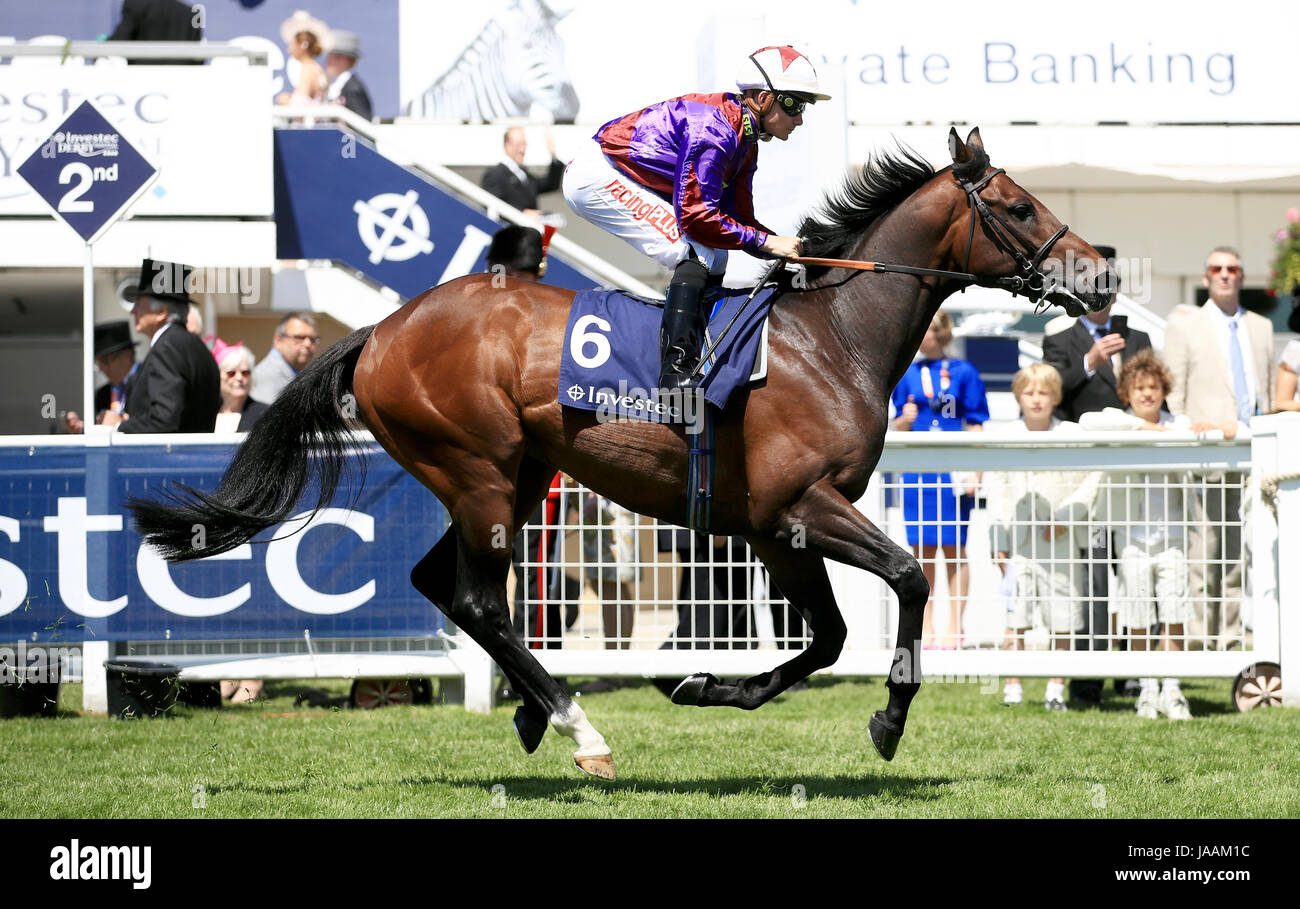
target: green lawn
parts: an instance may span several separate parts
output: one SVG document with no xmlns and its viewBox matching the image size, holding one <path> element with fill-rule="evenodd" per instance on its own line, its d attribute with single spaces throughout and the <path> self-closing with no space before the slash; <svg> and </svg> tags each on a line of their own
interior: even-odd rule
<svg viewBox="0 0 1300 909">
<path fill-rule="evenodd" d="M 1240 714 L 1229 709 L 1227 680 L 1184 681 L 1196 719 L 1182 723 L 1139 720 L 1129 700 L 1110 697 L 1104 710 L 1050 715 L 1041 708 L 1042 681 L 1026 680 L 1026 704 L 1012 710 L 974 684 L 929 684 L 919 694 L 898 756 L 887 765 L 872 750 L 865 728 L 870 712 L 884 706 L 887 691 L 879 681 L 820 680 L 755 712 L 674 707 L 648 683 L 580 700 L 613 749 L 620 779 L 611 785 L 585 778 L 572 766 L 572 743 L 550 732 L 536 755 L 525 756 L 510 726 L 513 704 L 481 717 L 449 705 L 391 708 L 370 712 L 293 708 L 298 688 L 321 682 L 270 683 L 265 701 L 212 711 L 180 708 L 168 719 L 125 721 L 75 715 L 80 686 L 64 686 L 62 717 L 0 720 L 0 812 L 10 818 L 247 817 L 938 817 L 1300 817 L 1300 713 L 1276 709 Z"/>
</svg>

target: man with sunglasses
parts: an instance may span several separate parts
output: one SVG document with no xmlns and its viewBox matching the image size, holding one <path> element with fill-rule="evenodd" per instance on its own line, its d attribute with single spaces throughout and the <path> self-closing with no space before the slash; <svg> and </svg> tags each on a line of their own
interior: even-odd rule
<svg viewBox="0 0 1300 909">
<path fill-rule="evenodd" d="M 671 99 L 605 123 L 568 166 L 562 185 L 567 203 L 584 218 L 613 233 L 673 271 L 662 321 L 660 389 L 684 388 L 698 360 L 701 328 L 700 299 L 705 286 L 721 284 L 729 250 L 739 249 L 763 258 L 782 258 L 800 254 L 799 237 L 780 236 L 763 226 L 753 212 L 752 184 L 760 141 L 785 140 L 802 122 L 805 105 L 831 97 L 820 90 L 812 61 L 790 46 L 761 47 L 742 62 L 736 93 L 694 94 Z"/>
<path fill-rule="evenodd" d="M 1174 415 L 1185 414 L 1193 421 L 1193 429 L 1214 429 L 1248 423 L 1252 415 L 1273 410 L 1275 371 L 1271 368 L 1274 344 L 1272 323 L 1261 316 L 1244 310 L 1239 303 L 1244 274 L 1237 251 L 1229 247 L 1218 247 L 1209 254 L 1202 281 L 1208 292 L 1208 301 L 1198 310 L 1172 316 L 1167 326 L 1164 357 L 1175 381 L 1166 402 Z M 1240 513 L 1243 476 L 1239 471 L 1207 475 L 1204 506 L 1210 522 L 1203 537 L 1198 526 L 1192 528 L 1191 580 L 1193 596 L 1201 598 L 1205 608 L 1194 611 L 1190 646 L 1225 649 L 1244 646 L 1240 607 L 1242 592 L 1242 527 Z"/>
<path fill-rule="evenodd" d="M 276 330 L 271 351 L 254 369 L 250 396 L 259 402 L 270 404 L 293 379 L 319 353 L 320 341 L 313 316 L 306 312 L 290 312 L 282 318 Z"/>
</svg>

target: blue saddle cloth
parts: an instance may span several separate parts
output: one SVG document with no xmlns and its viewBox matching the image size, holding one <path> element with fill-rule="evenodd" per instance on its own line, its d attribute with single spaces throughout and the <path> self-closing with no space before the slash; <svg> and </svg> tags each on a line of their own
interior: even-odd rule
<svg viewBox="0 0 1300 909">
<path fill-rule="evenodd" d="M 609 419 L 636 419 L 654 422 L 682 422 L 683 414 L 672 402 L 662 403 L 655 398 L 660 366 L 659 337 L 663 307 L 617 291 L 580 291 L 574 298 L 566 329 L 558 386 L 559 400 L 565 406 L 596 412 Z M 766 320 L 775 288 L 764 288 L 751 300 L 703 369 L 699 387 L 708 403 L 723 409 L 735 390 L 766 375 Z M 725 289 L 719 294 L 709 294 L 705 302 L 710 308 L 703 349 L 723 331 L 752 289 Z"/>
</svg>

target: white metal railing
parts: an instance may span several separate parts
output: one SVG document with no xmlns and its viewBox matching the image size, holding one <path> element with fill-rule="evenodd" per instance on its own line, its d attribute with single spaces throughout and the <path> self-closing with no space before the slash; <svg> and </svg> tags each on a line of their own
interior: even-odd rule
<svg viewBox="0 0 1300 909">
<path fill-rule="evenodd" d="M 340 122 L 369 140 L 381 154 L 398 164 L 421 172 L 452 192 L 484 210 L 489 217 L 528 227 L 536 227 L 537 223 L 521 212 L 447 167 L 428 161 L 400 140 L 401 132 L 374 123 L 338 105 L 288 105 L 275 107 L 272 117 L 283 126 L 311 126 L 322 119 Z M 551 248 L 598 280 L 610 286 L 642 296 L 657 299 L 663 297 L 661 293 L 557 233 L 551 240 Z"/>
<path fill-rule="evenodd" d="M 920 553 L 935 575 L 936 639 L 922 657 L 927 676 L 986 679 L 1008 676 L 1235 676 L 1258 660 L 1300 666 L 1300 561 L 1290 557 L 1300 536 L 1300 414 L 1255 418 L 1251 439 L 1226 442 L 1150 433 L 1040 433 L 1000 438 L 996 433 L 891 433 L 859 510 L 906 547 L 908 531 L 900 497 L 914 482 L 900 472 L 946 472 L 964 487 L 979 472 L 985 500 L 967 515 L 967 543 L 958 560 L 969 584 L 958 639 L 943 638 L 943 617 L 954 605 L 942 551 Z M 787 658 L 780 650 L 806 646 L 805 630 L 742 543 L 692 535 L 621 510 L 569 481 L 559 483 L 552 518 L 525 528 L 511 585 L 522 635 L 553 674 L 680 677 L 700 670 L 731 676 L 761 673 Z M 1180 650 L 1154 648 L 1157 635 L 1144 635 L 1149 649 L 1135 651 L 1133 630 L 1112 623 L 1124 570 L 1122 546 L 1108 558 L 1072 541 L 1087 540 L 1101 527 L 1113 537 L 1147 527 L 1163 528 L 1187 570 L 1183 628 L 1170 631 Z M 1051 629 L 1049 619 L 1009 622 L 995 559 L 998 532 L 1012 555 L 1038 561 L 1043 573 L 1067 578 L 1065 591 L 1038 595 L 1043 613 L 1088 597 L 1078 576 L 1091 567 L 1107 573 L 1110 593 L 1101 651 L 1065 650 L 1084 636 L 1075 619 Z M 893 664 L 897 605 L 880 580 L 859 570 L 828 562 L 832 585 L 849 630 L 845 652 L 827 674 L 887 676 Z M 315 654 L 309 661 L 312 675 L 451 674 L 464 679 L 466 706 L 485 709 L 495 688 L 490 663 L 468 637 L 449 637 L 451 662 L 432 663 L 432 652 Z M 304 658 L 252 642 L 232 642 L 216 660 L 209 644 L 184 662 L 193 669 L 243 657 L 239 677 L 257 677 L 255 659 L 279 655 L 280 663 L 263 665 L 274 676 L 301 674 Z M 29 447 L 34 455 L 43 445 L 232 444 L 238 437 L 202 435 L 124 437 L 92 430 L 86 437 L 6 437 L 0 445 Z M 1235 592 L 1197 589 L 1192 570 L 1205 574 L 1241 568 L 1241 627 L 1213 635 L 1202 623 L 1210 606 L 1227 607 Z M 1036 490 L 1048 500 L 1051 521 L 1012 505 Z M 1056 550 L 1029 541 L 1054 524 L 1073 542 Z M 1219 555 L 1202 548 L 1207 532 L 1238 539 L 1233 548 Z M 1061 489 L 1035 488 L 1026 478 L 1073 472 Z M 1285 702 L 1300 705 L 1300 689 L 1294 672 L 1283 676 Z M 109 654 L 87 642 L 88 668 Z M 922 514 L 920 524 L 955 525 L 956 520 Z M 939 491 L 944 481 L 928 479 L 919 486 Z M 1009 640 L 1025 649 L 1002 649 Z"/>
<path fill-rule="evenodd" d="M 1215 442 L 1150 433 L 1040 433 L 1012 438 L 986 434 L 890 433 L 875 477 L 857 508 L 909 550 L 902 497 L 919 482 L 901 472 L 967 471 L 963 485 L 982 472 L 981 499 L 966 519 L 967 537 L 949 585 L 943 548 L 916 552 L 935 578 L 935 635 L 924 655 L 926 673 L 969 677 L 1082 675 L 1235 676 L 1257 660 L 1278 661 L 1287 629 L 1281 626 L 1277 521 L 1260 500 L 1258 462 L 1280 451 L 1296 471 L 1300 448 L 1282 448 L 1266 417 L 1253 440 Z M 620 511 L 580 487 L 564 482 L 554 519 L 525 528 L 526 554 L 516 568 L 523 587 L 516 596 L 517 626 L 544 665 L 557 674 L 666 676 L 704 670 L 722 674 L 756 674 L 784 660 L 777 648 L 806 646 L 805 630 L 745 548 L 712 538 L 660 541 L 657 522 Z M 876 578 L 856 569 L 828 562 L 839 605 L 850 630 L 844 653 L 829 674 L 887 675 L 894 657 L 897 605 L 893 594 Z M 1135 612 L 1136 580 L 1165 552 L 1169 577 L 1160 581 L 1159 598 L 1175 608 L 1169 636 L 1121 626 L 1118 614 Z M 1042 521 L 1032 505 L 1014 508 L 1019 499 L 1045 493 L 1063 502 L 1081 487 L 1078 506 Z M 1008 598 L 994 546 L 1009 538 L 1007 568 L 1021 568 L 1021 589 Z M 1106 602 L 1101 627 L 1087 627 L 1076 617 L 1092 599 Z M 1088 594 L 1082 573 L 1095 570 L 1106 576 L 1109 595 Z M 1054 525 L 1064 544 L 1037 546 L 1031 541 Z M 964 605 L 957 633 L 946 638 L 944 616 Z M 1029 593 L 1035 601 L 1026 621 L 1008 611 Z M 1088 542 L 1095 536 L 1115 543 L 1109 554 L 1094 553 Z M 921 524 L 957 527 L 958 520 L 922 514 Z M 1215 628 L 1214 613 L 1240 615 L 1242 623 Z M 1218 583 L 1223 574 L 1239 574 L 1240 595 Z M 930 492 L 952 493 L 931 476 L 921 483 Z M 1036 572 L 1047 586 L 1037 592 L 1023 589 Z M 1093 636 L 1106 650 L 1075 650 Z M 1208 543 L 1227 539 L 1230 548 L 1214 552 Z M 1288 428 L 1300 443 L 1300 418 Z M 958 595 L 961 582 L 970 586 L 963 605 Z M 1150 553 L 1136 551 L 1133 544 L 1149 542 Z M 1145 530 L 1162 528 L 1163 542 Z M 1050 628 L 1052 611 L 1065 612 Z"/>
</svg>

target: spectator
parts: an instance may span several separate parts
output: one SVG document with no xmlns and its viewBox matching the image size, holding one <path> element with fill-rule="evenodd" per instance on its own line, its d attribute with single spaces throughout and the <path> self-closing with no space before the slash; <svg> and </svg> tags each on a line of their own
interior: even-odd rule
<svg viewBox="0 0 1300 909">
<path fill-rule="evenodd" d="M 942 550 L 947 568 L 950 610 L 938 639 L 938 649 L 954 649 L 964 643 L 961 630 L 969 577 L 963 563 L 963 553 L 978 480 L 974 474 L 903 473 L 901 481 L 904 514 L 909 544 L 916 550 L 926 578 L 933 590 L 937 553 Z M 981 431 L 990 414 L 984 385 L 975 367 L 967 361 L 945 357 L 944 349 L 952 338 L 952 318 L 942 310 L 936 313 L 920 345 L 921 359 L 910 366 L 891 397 L 897 414 L 893 427 L 901 431 Z M 923 622 L 923 648 L 932 650 L 936 645 L 932 594 L 926 605 Z"/>
<path fill-rule="evenodd" d="M 520 127 L 511 127 L 504 133 L 502 161 L 486 171 L 481 179 L 481 186 L 498 198 L 532 218 L 540 218 L 542 213 L 539 209 L 538 195 L 560 189 L 565 169 L 564 164 L 556 158 L 556 149 L 553 137 L 548 130 L 545 143 L 552 158 L 546 177 L 539 179 L 528 173 L 523 167 L 527 146 L 525 131 Z"/>
<path fill-rule="evenodd" d="M 1276 410 L 1281 411 L 1300 411 L 1300 389 L 1298 389 L 1297 376 L 1300 371 L 1300 340 L 1292 340 L 1285 348 L 1279 362 L 1276 380 Z M 1300 299 L 1296 299 L 1287 326 L 1294 332 L 1300 333 Z"/>
<path fill-rule="evenodd" d="M 630 649 L 637 608 L 633 587 L 639 576 L 639 554 L 637 521 L 635 514 L 625 507 L 593 492 L 588 492 L 583 507 L 583 551 L 586 579 L 595 591 L 601 603 L 602 624 L 606 649 Z M 626 686 L 626 681 L 617 677 L 602 677 L 577 688 L 579 694 L 601 693 Z"/>
<path fill-rule="evenodd" d="M 268 404 L 272 403 L 299 372 L 314 359 L 319 349 L 320 338 L 316 331 L 316 323 L 311 314 L 304 312 L 293 312 L 284 316 L 277 327 L 271 351 L 254 370 L 250 394 L 255 400 Z"/>
<path fill-rule="evenodd" d="M 150 350 L 128 386 L 124 414 L 105 412 L 103 423 L 129 433 L 211 432 L 220 406 L 219 378 L 216 362 L 201 340 L 184 329 L 190 302 L 185 290 L 190 280 L 189 266 L 144 259 L 134 308 L 135 332 L 150 338 Z"/>
<path fill-rule="evenodd" d="M 486 254 L 487 272 L 528 281 L 541 281 L 546 271 L 546 255 L 545 242 L 541 233 L 534 228 L 520 225 L 507 225 L 494 234 Z"/>
<path fill-rule="evenodd" d="M 1151 348 L 1150 338 L 1145 332 L 1128 328 L 1125 316 L 1111 316 L 1111 305 L 1082 317 L 1062 316 L 1047 323 L 1043 345 L 1043 361 L 1055 367 L 1062 376 L 1062 401 L 1055 414 L 1062 420 L 1078 422 L 1083 414 L 1124 406 L 1117 392 L 1117 375 L 1122 363 Z M 1112 632 L 1108 600 L 1112 542 L 1109 528 L 1099 525 L 1093 527 L 1089 545 L 1082 551 L 1081 571 L 1082 589 L 1086 600 L 1083 632 L 1075 640 L 1075 648 L 1083 650 L 1107 650 L 1109 643 L 1106 632 Z M 1071 679 L 1070 698 L 1096 707 L 1101 704 L 1103 683 L 1098 679 Z M 1096 246 L 1098 251 L 1114 269 L 1115 249 L 1108 246 Z M 1116 680 L 1117 689 L 1123 690 L 1123 682 Z"/>
<path fill-rule="evenodd" d="M 339 30 L 333 32 L 333 48 L 327 55 L 325 69 L 329 82 L 325 98 L 327 102 L 340 104 L 367 120 L 372 119 L 372 103 L 366 87 L 354 69 L 360 57 L 359 47 L 360 41 L 359 36 L 352 32 Z"/>
<path fill-rule="evenodd" d="M 1162 651 L 1184 651 L 1184 630 L 1191 613 L 1190 576 L 1185 551 L 1185 528 L 1189 517 L 1183 491 L 1191 477 L 1172 478 L 1160 473 L 1131 472 L 1112 476 L 1106 511 L 1109 520 L 1115 524 L 1116 549 L 1119 554 L 1117 603 L 1119 623 L 1131 636 L 1133 651 L 1146 652 L 1153 626 L 1160 625 Z M 1173 384 L 1172 376 L 1153 350 L 1147 349 L 1126 361 L 1120 373 L 1117 391 L 1128 410 L 1111 408 L 1082 415 L 1080 426 L 1102 430 L 1150 430 L 1191 429 L 1187 416 L 1172 416 L 1162 408 Z M 1136 710 L 1138 717 L 1156 719 L 1161 713 L 1173 720 L 1190 719 L 1191 711 L 1177 678 L 1166 678 L 1158 690 L 1156 678 L 1141 678 Z"/>
<path fill-rule="evenodd" d="M 218 364 L 221 380 L 221 404 L 213 430 L 218 433 L 248 432 L 268 409 L 267 405 L 253 399 L 249 392 L 255 357 L 249 349 L 241 344 L 227 345 L 219 340 L 213 354 Z"/>
<path fill-rule="evenodd" d="M 197 42 L 202 41 L 203 31 L 199 24 L 201 20 L 198 10 L 193 6 L 180 0 L 124 0 L 121 18 L 116 28 L 108 37 L 108 41 L 174 41 Z M 188 64 L 202 64 L 202 59 L 128 59 L 129 64 L 179 65 Z"/>
<path fill-rule="evenodd" d="M 332 48 L 332 36 L 326 24 L 302 10 L 298 10 L 287 20 L 281 24 L 281 36 L 292 59 L 297 62 L 299 71 L 292 93 L 281 93 L 276 99 L 278 104 L 312 104 L 324 101 L 329 82 L 323 69 L 316 59 L 324 51 Z M 286 73 L 287 78 L 290 71 L 287 66 Z"/>
<path fill-rule="evenodd" d="M 1100 473 L 1039 471 L 987 474 L 985 481 L 990 503 L 1000 515 L 994 527 L 994 549 L 1000 568 L 1014 578 L 1014 592 L 1008 620 L 1008 649 L 1025 650 L 1025 633 L 1032 627 L 1046 626 L 1053 649 L 1069 650 L 1071 636 L 1083 627 L 1083 611 L 1072 554 L 1087 543 L 1087 522 L 1101 477 Z M 1043 432 L 1076 426 L 1054 416 L 1053 411 L 1061 402 L 1061 374 L 1049 364 L 1037 363 L 1018 371 L 1013 380 L 1012 390 L 1022 410 L 1022 419 L 1008 429 L 1014 433 Z M 1054 677 L 1047 682 L 1044 705 L 1047 710 L 1066 711 L 1064 678 Z M 1023 692 L 1020 678 L 1007 678 L 1004 688 L 1004 704 L 1022 704 Z"/>
<path fill-rule="evenodd" d="M 140 368 L 135 356 L 135 342 L 131 340 L 130 323 L 125 320 L 97 324 L 94 329 L 94 351 L 95 365 L 107 377 L 108 382 L 96 390 L 94 397 L 95 423 L 102 423 L 106 412 L 120 414 L 124 412 L 128 382 Z M 84 422 L 77 413 L 69 411 L 65 417 L 65 426 L 70 433 L 84 433 Z"/>
<path fill-rule="evenodd" d="M 1202 308 L 1170 318 L 1166 334 L 1165 358 L 1174 384 L 1167 402 L 1172 413 L 1188 415 L 1197 431 L 1237 423 L 1248 423 L 1252 415 L 1272 411 L 1276 373 L 1272 368 L 1273 334 L 1271 322 L 1240 307 L 1240 294 L 1245 275 L 1237 252 L 1230 247 L 1218 247 L 1209 254 L 1203 279 L 1210 299 Z M 1238 470 L 1204 476 L 1206 526 L 1192 529 L 1191 589 L 1204 606 L 1193 614 L 1191 646 L 1224 649 L 1245 644 L 1241 615 L 1243 546 L 1241 517 L 1243 474 Z"/>
</svg>

